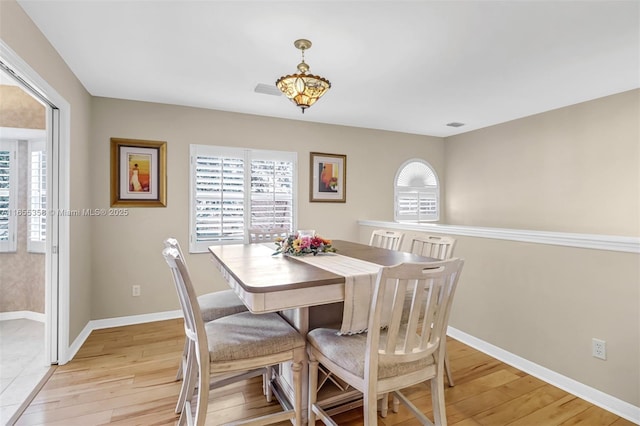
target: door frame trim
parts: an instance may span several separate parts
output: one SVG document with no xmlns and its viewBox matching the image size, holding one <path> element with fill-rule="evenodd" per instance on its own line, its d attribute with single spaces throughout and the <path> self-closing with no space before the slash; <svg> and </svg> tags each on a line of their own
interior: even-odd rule
<svg viewBox="0 0 640 426">
<path fill-rule="evenodd" d="M 49 215 L 51 226 L 46 229 L 52 238 L 47 238 L 46 263 L 46 275 L 45 314 L 47 318 L 46 337 L 45 344 L 52 363 L 64 364 L 69 361 L 69 320 L 70 306 L 69 302 L 70 252 L 69 248 L 70 240 L 69 217 L 56 214 L 59 210 L 70 210 L 70 169 L 63 166 L 70 164 L 70 103 L 64 98 L 2 40 L 0 38 L 0 60 L 8 66 L 17 79 L 43 101 L 50 105 L 47 116 L 47 145 L 53 149 L 47 155 L 50 166 L 48 208 L 53 214 Z M 57 323 L 57 327 L 51 326 Z"/>
</svg>

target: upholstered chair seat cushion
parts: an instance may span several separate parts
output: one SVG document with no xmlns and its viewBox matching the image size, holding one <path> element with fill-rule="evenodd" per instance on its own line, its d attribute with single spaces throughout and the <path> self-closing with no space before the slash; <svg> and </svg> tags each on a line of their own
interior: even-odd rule
<svg viewBox="0 0 640 426">
<path fill-rule="evenodd" d="M 229 289 L 227 290 L 204 294 L 197 298 L 200 308 L 203 320 L 205 323 L 211 321 L 230 315 L 241 312 L 247 311 L 247 308 L 233 290 Z"/>
<path fill-rule="evenodd" d="M 276 354 L 298 348 L 305 347 L 305 338 L 276 313 L 258 314 L 253 314 L 249 312 L 242 312 L 215 320 L 205 324 L 205 328 L 208 338 L 208 346 L 211 362 L 222 362 Z"/>
<path fill-rule="evenodd" d="M 310 331 L 307 336 L 307 339 L 310 344 L 329 359 L 344 369 L 359 377 L 364 377 L 365 366 L 364 364 L 367 339 L 367 333 L 351 335 L 338 335 L 339 330 L 326 328 L 320 328 Z M 435 368 L 433 356 L 419 361 L 398 363 L 392 362 L 381 362 L 378 367 L 378 378 L 388 378 L 407 374 L 431 366 Z M 386 331 L 381 331 L 380 340 L 382 342 L 386 341 Z"/>
</svg>

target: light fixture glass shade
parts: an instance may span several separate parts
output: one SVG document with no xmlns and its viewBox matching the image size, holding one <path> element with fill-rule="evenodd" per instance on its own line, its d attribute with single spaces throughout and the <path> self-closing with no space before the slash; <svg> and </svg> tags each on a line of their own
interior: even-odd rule
<svg viewBox="0 0 640 426">
<path fill-rule="evenodd" d="M 303 113 L 305 109 L 312 105 L 325 94 L 327 90 L 331 87 L 331 83 L 326 79 L 322 77 L 309 74 L 302 73 L 284 76 L 276 81 L 276 85 L 282 92 L 286 96 L 299 107 L 301 108 Z"/>
</svg>

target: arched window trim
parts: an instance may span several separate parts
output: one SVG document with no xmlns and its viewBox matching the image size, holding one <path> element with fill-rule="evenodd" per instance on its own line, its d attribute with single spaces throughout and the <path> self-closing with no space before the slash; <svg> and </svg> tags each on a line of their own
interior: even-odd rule
<svg viewBox="0 0 640 426">
<path fill-rule="evenodd" d="M 431 222 L 439 220 L 440 206 L 440 185 L 439 178 L 434 168 L 425 160 L 418 158 L 413 158 L 404 162 L 397 170 L 394 180 L 394 220 L 397 222 Z M 427 167 L 433 174 L 436 181 L 436 185 L 413 186 L 399 186 L 398 181 L 403 171 L 412 163 L 419 163 Z"/>
</svg>

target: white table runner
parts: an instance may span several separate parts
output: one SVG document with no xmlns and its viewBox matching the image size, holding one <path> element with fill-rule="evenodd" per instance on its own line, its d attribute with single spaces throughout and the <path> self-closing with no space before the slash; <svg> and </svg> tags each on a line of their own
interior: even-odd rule
<svg viewBox="0 0 640 426">
<path fill-rule="evenodd" d="M 292 257 L 295 259 L 345 277 L 345 294 L 343 318 L 340 334 L 356 334 L 366 331 L 368 327 L 370 305 L 374 293 L 377 275 L 381 265 L 333 253 L 328 253 L 324 255 Z M 382 318 L 388 318 L 391 312 L 385 312 L 385 307 L 389 307 L 390 303 L 383 303 Z"/>
</svg>

